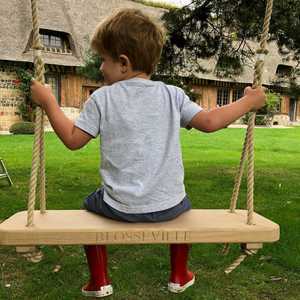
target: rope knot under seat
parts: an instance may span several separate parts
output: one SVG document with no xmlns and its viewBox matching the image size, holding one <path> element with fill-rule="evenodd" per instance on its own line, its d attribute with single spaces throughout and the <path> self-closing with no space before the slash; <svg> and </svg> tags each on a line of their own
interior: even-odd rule
<svg viewBox="0 0 300 300">
<path fill-rule="evenodd" d="M 242 253 L 230 266 L 226 268 L 225 273 L 225 274 L 229 274 L 230 273 L 238 267 L 247 257 L 252 256 L 256 254 L 258 250 L 254 249 L 247 249 L 242 247 Z"/>
</svg>

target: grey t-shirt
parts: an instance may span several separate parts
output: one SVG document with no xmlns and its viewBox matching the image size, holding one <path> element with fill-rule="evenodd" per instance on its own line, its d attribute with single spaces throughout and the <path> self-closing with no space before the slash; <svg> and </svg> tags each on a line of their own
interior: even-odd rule
<svg viewBox="0 0 300 300">
<path fill-rule="evenodd" d="M 185 196 L 184 175 L 180 142 L 180 127 L 186 127 L 191 120 L 202 108 L 188 98 L 182 89 L 171 85 L 167 85 L 161 82 L 138 78 L 120 81 L 110 86 L 105 86 L 94 92 L 86 103 L 82 112 L 75 122 L 75 126 L 95 137 L 100 134 L 101 161 L 100 172 L 103 180 L 104 190 L 104 201 L 112 207 L 126 213 L 146 213 L 168 209 L 180 203 Z"/>
</svg>

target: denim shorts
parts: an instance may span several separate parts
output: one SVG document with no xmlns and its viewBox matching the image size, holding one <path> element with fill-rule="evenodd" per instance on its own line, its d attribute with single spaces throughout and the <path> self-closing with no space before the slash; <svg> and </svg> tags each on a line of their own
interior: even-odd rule
<svg viewBox="0 0 300 300">
<path fill-rule="evenodd" d="M 186 195 L 184 198 L 179 204 L 175 206 L 165 210 L 147 213 L 135 214 L 125 213 L 117 210 L 108 205 L 103 199 L 104 191 L 104 187 L 98 189 L 92 193 L 84 200 L 83 207 L 87 210 L 105 217 L 119 221 L 130 222 L 134 223 L 137 222 L 161 222 L 170 220 L 175 218 L 184 212 L 190 210 L 191 206 L 189 198 Z"/>
</svg>

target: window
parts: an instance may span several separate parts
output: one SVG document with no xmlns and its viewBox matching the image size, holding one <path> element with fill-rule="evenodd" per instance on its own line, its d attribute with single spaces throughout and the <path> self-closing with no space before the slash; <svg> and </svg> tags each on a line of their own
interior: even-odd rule
<svg viewBox="0 0 300 300">
<path fill-rule="evenodd" d="M 49 84 L 52 90 L 52 91 L 58 102 L 60 105 L 60 79 L 58 74 L 46 74 L 46 76 L 45 80 L 47 84 Z"/>
<path fill-rule="evenodd" d="M 292 66 L 285 65 L 279 64 L 277 67 L 276 71 L 276 75 L 280 77 L 290 76 L 292 72 L 293 68 Z"/>
<path fill-rule="evenodd" d="M 56 48 L 62 48 L 62 38 L 58 36 L 55 36 L 46 34 L 42 34 L 41 36 L 42 42 L 45 47 Z"/>
<path fill-rule="evenodd" d="M 232 94 L 232 102 L 234 102 L 241 98 L 241 96 L 242 98 L 244 93 L 243 90 L 239 89 L 238 90 L 234 89 L 233 89 Z"/>
<path fill-rule="evenodd" d="M 45 47 L 49 48 L 56 49 L 70 50 L 70 45 L 68 37 L 69 36 L 65 33 L 58 32 L 47 30 L 41 29 L 40 31 L 41 41 Z"/>
<path fill-rule="evenodd" d="M 229 89 L 221 88 L 219 88 L 217 92 L 217 106 L 222 106 L 228 104 L 229 104 Z"/>
</svg>

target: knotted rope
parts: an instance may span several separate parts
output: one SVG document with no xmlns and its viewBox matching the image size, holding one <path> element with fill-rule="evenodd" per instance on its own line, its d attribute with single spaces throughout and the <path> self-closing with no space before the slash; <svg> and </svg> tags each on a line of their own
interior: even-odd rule
<svg viewBox="0 0 300 300">
<path fill-rule="evenodd" d="M 234 213 L 236 208 L 237 201 L 246 158 L 248 155 L 247 192 L 247 225 L 254 225 L 253 217 L 254 211 L 254 196 L 253 198 L 254 190 L 254 135 L 255 119 L 256 113 L 251 111 L 241 157 L 239 168 L 235 178 L 235 183 L 231 200 L 230 208 L 230 212 Z M 266 49 L 269 33 L 269 28 L 271 16 L 272 14 L 273 0 L 267 0 L 262 34 L 261 36 L 260 47 L 256 50 L 257 57 L 254 74 L 254 78 L 252 87 L 255 88 L 262 85 L 262 76 L 264 64 L 264 57 L 268 52 L 267 47 Z M 244 253 L 239 256 L 239 257 L 230 267 L 226 269 L 225 274 L 229 273 L 241 264 L 247 256 L 255 254 L 258 251 L 244 249 Z M 225 248 L 227 250 L 226 245 Z"/>
<path fill-rule="evenodd" d="M 31 173 L 29 191 L 28 204 L 27 227 L 33 226 L 34 213 L 36 197 L 36 193 L 37 191 L 40 201 L 40 207 L 41 213 L 45 213 L 46 206 L 45 183 L 45 170 L 44 147 L 44 114 L 41 108 L 37 106 L 36 113 L 35 128 L 33 150 Z M 31 0 L 31 5 L 33 28 L 33 42 L 34 56 L 35 78 L 38 81 L 42 84 L 45 82 L 44 75 L 45 72 L 43 60 L 41 56 L 41 51 L 43 47 L 40 41 L 39 30 L 38 16 L 37 5 L 37 0 Z"/>
</svg>

